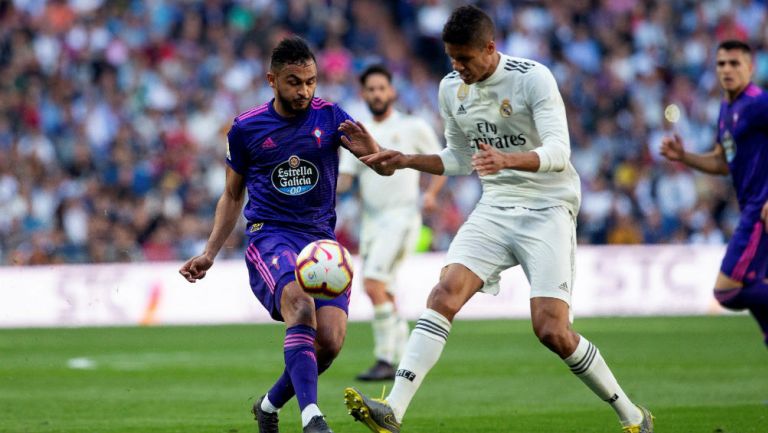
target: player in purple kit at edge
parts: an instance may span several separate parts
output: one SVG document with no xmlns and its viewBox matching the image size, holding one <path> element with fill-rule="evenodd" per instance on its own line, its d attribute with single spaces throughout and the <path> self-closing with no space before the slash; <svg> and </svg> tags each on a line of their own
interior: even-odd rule
<svg viewBox="0 0 768 433">
<path fill-rule="evenodd" d="M 261 433 L 278 433 L 278 410 L 295 395 L 299 405 L 304 433 L 332 433 L 317 405 L 317 376 L 328 368 L 341 349 L 346 333 L 349 291 L 332 300 L 316 300 L 305 293 L 294 280 L 295 257 L 306 244 L 319 239 L 334 239 L 336 189 L 339 160 L 339 146 L 343 145 L 358 157 L 380 150 L 378 145 L 366 130 L 336 105 L 314 97 L 317 80 L 317 70 L 314 55 L 300 37 L 290 37 L 282 40 L 272 52 L 268 81 L 274 92 L 274 99 L 239 115 L 228 134 L 226 180 L 225 189 L 217 205 L 213 228 L 204 252 L 186 262 L 179 271 L 189 282 L 204 278 L 216 255 L 236 224 L 247 192 L 248 202 L 244 210 L 249 240 L 246 257 L 252 291 L 276 321 L 284 321 L 287 327 L 284 343 L 285 370 L 271 389 L 254 404 L 253 411 Z"/>
<path fill-rule="evenodd" d="M 717 139 L 714 150 L 705 154 L 695 154 L 686 152 L 679 136 L 663 138 L 661 153 L 670 160 L 679 161 L 691 167 L 707 173 L 723 175 L 731 174 L 741 212 L 739 224 L 732 236 L 715 283 L 714 296 L 723 307 L 736 310 L 748 309 L 756 319 L 764 335 L 764 341 L 768 345 L 768 237 L 768 150 L 768 94 L 750 81 L 755 67 L 752 62 L 751 48 L 742 41 L 723 41 L 718 47 L 716 57 L 716 71 L 725 96 L 720 108 Z"/>
</svg>

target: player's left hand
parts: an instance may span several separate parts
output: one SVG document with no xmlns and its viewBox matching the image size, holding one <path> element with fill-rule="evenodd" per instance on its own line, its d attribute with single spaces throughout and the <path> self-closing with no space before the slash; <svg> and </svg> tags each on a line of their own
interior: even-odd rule
<svg viewBox="0 0 768 433">
<path fill-rule="evenodd" d="M 179 269 L 179 273 L 189 282 L 194 283 L 198 280 L 204 278 L 208 270 L 213 264 L 213 260 L 203 253 L 190 259 Z"/>
<path fill-rule="evenodd" d="M 501 152 L 485 143 L 479 143 L 479 151 L 472 156 L 472 166 L 478 173 L 478 175 L 482 176 L 495 174 L 506 167 L 505 162 L 505 155 Z"/>
<path fill-rule="evenodd" d="M 768 202 L 767 200 L 761 211 L 761 219 L 763 220 L 764 226 L 766 233 L 768 233 Z"/>
<path fill-rule="evenodd" d="M 357 121 L 352 121 L 348 119 L 341 123 L 338 129 L 342 132 L 341 141 L 355 156 L 359 157 L 371 154 L 379 151 L 379 147 L 376 141 L 367 130 L 361 122 Z"/>
</svg>

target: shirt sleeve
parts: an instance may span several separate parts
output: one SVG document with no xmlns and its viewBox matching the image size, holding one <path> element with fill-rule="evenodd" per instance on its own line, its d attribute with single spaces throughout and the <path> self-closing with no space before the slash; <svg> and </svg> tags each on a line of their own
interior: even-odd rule
<svg viewBox="0 0 768 433">
<path fill-rule="evenodd" d="M 538 172 L 555 172 L 562 171 L 567 167 L 570 157 L 570 146 L 567 123 L 564 104 L 553 75 L 546 67 L 540 65 L 531 71 L 526 84 L 526 101 L 532 112 L 536 129 L 543 145 L 533 150 L 539 155 L 540 161 Z"/>
<path fill-rule="evenodd" d="M 242 132 L 236 119 L 235 120 L 227 135 L 226 163 L 238 174 L 245 175 L 250 161 L 249 155 L 242 136 Z"/>
<path fill-rule="evenodd" d="M 440 157 L 444 166 L 444 170 L 443 175 L 469 175 L 472 171 L 471 159 L 472 155 L 472 148 L 469 146 L 467 138 L 455 120 L 446 99 L 448 96 L 446 93 L 444 84 L 441 83 L 439 91 L 439 98 L 440 112 L 444 122 L 444 126 L 446 142 L 446 147 L 438 154 Z"/>
<path fill-rule="evenodd" d="M 341 146 L 346 148 L 341 140 L 342 134 L 337 128 L 346 120 L 354 121 L 354 118 L 350 115 L 344 110 L 336 104 L 333 104 L 333 108 L 334 122 L 336 129 L 334 132 L 335 142 L 338 146 Z"/>
</svg>

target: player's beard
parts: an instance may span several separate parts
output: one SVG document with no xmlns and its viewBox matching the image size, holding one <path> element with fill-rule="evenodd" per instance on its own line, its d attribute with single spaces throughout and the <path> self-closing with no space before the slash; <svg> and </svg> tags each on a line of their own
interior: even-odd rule
<svg viewBox="0 0 768 433">
<path fill-rule="evenodd" d="M 392 100 L 382 101 L 377 101 L 375 100 L 367 104 L 369 109 L 374 116 L 381 116 L 385 114 L 389 109 L 392 103 Z"/>
<path fill-rule="evenodd" d="M 306 106 L 302 108 L 294 108 L 298 100 L 294 99 L 292 100 L 284 97 L 278 93 L 277 97 L 279 98 L 280 103 L 284 110 L 294 116 L 298 116 L 303 114 L 307 112 L 311 106 L 311 102 L 314 96 L 314 92 L 306 101 Z"/>
</svg>

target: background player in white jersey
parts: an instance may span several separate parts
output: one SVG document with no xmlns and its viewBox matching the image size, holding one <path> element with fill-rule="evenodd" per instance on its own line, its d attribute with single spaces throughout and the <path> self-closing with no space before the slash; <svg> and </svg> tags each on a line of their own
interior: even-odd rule
<svg viewBox="0 0 768 433">
<path fill-rule="evenodd" d="M 394 291 L 392 285 L 399 265 L 407 252 L 414 248 L 422 223 L 419 205 L 419 173 L 414 171 L 402 171 L 388 177 L 379 176 L 363 164 L 348 151 L 342 151 L 337 192 L 344 192 L 352 186 L 354 177 L 358 178 L 363 210 L 362 215 L 361 252 L 363 259 L 363 286 L 374 307 L 373 331 L 375 364 L 368 370 L 357 376 L 358 380 L 390 380 L 395 378 L 395 366 L 399 361 L 407 342 L 409 329 L 406 320 L 397 314 Z M 361 93 L 374 119 L 366 125 L 369 131 L 382 146 L 403 152 L 428 154 L 439 152 L 441 147 L 433 129 L 423 119 L 401 113 L 393 108 L 396 95 L 390 71 L 381 65 L 371 65 L 360 75 Z M 424 211 L 429 212 L 435 209 L 437 194 L 447 178 L 433 175 L 422 198 Z"/>
<path fill-rule="evenodd" d="M 398 432 L 406 409 L 425 376 L 438 360 L 448 337 L 454 317 L 466 302 L 478 291 L 497 293 L 500 271 L 520 264 L 531 285 L 530 304 L 533 329 L 540 341 L 559 356 L 588 387 L 616 411 L 626 433 L 649 433 L 653 431 L 652 416 L 647 410 L 633 404 L 620 387 L 597 348 L 585 338 L 572 330 L 570 309 L 575 247 L 575 218 L 580 198 L 579 179 L 569 161 L 570 147 L 564 106 L 554 78 L 546 67 L 531 60 L 511 57 L 496 51 L 493 22 L 484 12 L 473 6 L 463 6 L 454 10 L 443 30 L 442 39 L 455 71 L 444 78 L 440 86 L 440 104 L 448 147 L 438 155 L 408 155 L 389 149 L 360 159 L 380 169 L 410 168 L 435 174 L 464 175 L 477 171 L 484 186 L 480 201 L 451 244 L 440 279 L 429 295 L 427 306 L 411 335 L 392 390 L 385 400 L 368 398 L 352 387 L 345 390 L 345 399 L 351 414 L 375 432 Z"/>
</svg>

